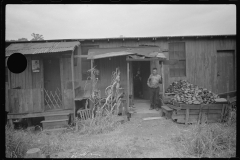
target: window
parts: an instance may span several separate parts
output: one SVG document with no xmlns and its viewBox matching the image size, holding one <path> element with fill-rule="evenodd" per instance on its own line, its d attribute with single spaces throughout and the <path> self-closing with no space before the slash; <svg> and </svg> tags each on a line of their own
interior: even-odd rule
<svg viewBox="0 0 240 160">
<path fill-rule="evenodd" d="M 99 48 L 99 46 L 97 45 L 85 45 L 87 46 L 82 45 L 81 48 L 81 55 L 86 55 L 86 57 L 82 57 L 81 60 L 81 66 L 82 76 L 82 80 L 87 80 L 87 78 L 91 76 L 91 73 L 90 72 L 86 72 L 90 69 L 91 69 L 91 61 L 92 60 L 88 59 L 87 60 L 88 50 L 94 48 Z"/>
<path fill-rule="evenodd" d="M 169 59 L 172 60 L 176 60 L 176 63 L 173 64 L 169 66 L 170 72 L 170 77 L 182 77 L 186 76 L 186 57 L 185 46 L 185 42 L 172 42 L 170 43 L 169 44 Z"/>
<path fill-rule="evenodd" d="M 86 72 L 90 69 L 91 69 L 91 60 L 86 58 L 81 58 L 81 62 L 82 76 L 82 80 L 87 80 L 87 78 L 91 76 L 91 73 L 90 72 Z"/>
<path fill-rule="evenodd" d="M 100 80 L 100 61 L 101 60 L 98 59 L 94 60 L 94 64 L 95 68 L 97 71 L 98 72 L 96 76 L 95 74 L 95 78 L 99 78 L 97 79 Z"/>
</svg>

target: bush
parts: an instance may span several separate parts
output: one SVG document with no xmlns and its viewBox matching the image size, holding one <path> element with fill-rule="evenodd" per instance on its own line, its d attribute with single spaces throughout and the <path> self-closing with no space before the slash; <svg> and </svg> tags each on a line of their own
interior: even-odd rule
<svg viewBox="0 0 240 160">
<path fill-rule="evenodd" d="M 78 128 L 80 128 L 80 133 L 83 134 L 98 134 L 105 133 L 111 131 L 113 131 L 120 123 L 116 121 L 117 116 L 113 114 L 110 114 L 106 116 L 99 115 L 91 119 L 90 119 L 83 121 L 78 121 L 77 125 L 78 124 L 79 125 Z"/>
<path fill-rule="evenodd" d="M 180 135 L 174 137 L 173 139 L 176 144 L 177 148 L 184 157 L 195 157 L 199 158 L 203 157 L 214 158 L 224 158 L 235 157 L 236 155 L 236 124 L 227 125 L 223 124 L 207 124 L 203 125 L 195 125 L 190 128 L 190 129 L 183 131 L 182 131 Z"/>
</svg>

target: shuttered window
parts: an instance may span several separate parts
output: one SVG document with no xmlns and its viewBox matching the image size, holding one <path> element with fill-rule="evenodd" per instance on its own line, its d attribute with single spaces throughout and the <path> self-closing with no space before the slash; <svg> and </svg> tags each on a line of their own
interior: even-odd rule
<svg viewBox="0 0 240 160">
<path fill-rule="evenodd" d="M 186 55 L 185 46 L 185 42 L 172 42 L 170 43 L 169 44 L 169 59 L 174 61 L 176 63 L 169 65 L 170 73 L 170 77 L 182 77 L 186 76 Z"/>
</svg>

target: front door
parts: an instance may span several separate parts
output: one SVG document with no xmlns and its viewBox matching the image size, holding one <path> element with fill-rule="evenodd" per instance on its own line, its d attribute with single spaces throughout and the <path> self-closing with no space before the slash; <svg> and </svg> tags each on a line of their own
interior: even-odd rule
<svg viewBox="0 0 240 160">
<path fill-rule="evenodd" d="M 44 98 L 45 110 L 52 110 L 61 109 L 63 108 L 62 101 L 61 88 L 60 71 L 60 67 L 59 58 L 51 57 L 52 58 L 47 57 L 49 58 L 44 59 L 43 64 L 44 62 Z"/>
<path fill-rule="evenodd" d="M 235 61 L 235 57 L 234 52 L 233 50 L 230 50 L 226 51 L 218 51 L 217 54 L 217 90 L 218 94 L 227 92 L 227 90 L 229 91 L 236 91 L 236 77 L 235 70 L 236 72 Z M 229 82 L 229 88 L 227 89 L 227 85 Z"/>
</svg>

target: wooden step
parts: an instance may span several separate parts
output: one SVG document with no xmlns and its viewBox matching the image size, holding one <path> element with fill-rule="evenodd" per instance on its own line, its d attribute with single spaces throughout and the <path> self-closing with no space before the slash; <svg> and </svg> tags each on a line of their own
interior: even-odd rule
<svg viewBox="0 0 240 160">
<path fill-rule="evenodd" d="M 43 130 L 48 129 L 52 129 L 56 128 L 67 127 L 68 125 L 68 119 L 61 119 L 59 120 L 49 120 L 41 121 L 43 128 Z"/>
<path fill-rule="evenodd" d="M 43 132 L 54 132 L 66 130 L 70 130 L 65 127 L 64 128 L 60 128 L 48 129 L 43 130 Z"/>
<path fill-rule="evenodd" d="M 70 113 L 63 113 L 59 114 L 52 114 L 43 116 L 45 117 L 45 120 L 55 120 L 68 119 L 69 117 L 68 118 L 69 114 Z"/>
<path fill-rule="evenodd" d="M 165 116 L 165 118 L 170 119 L 172 115 L 173 109 L 172 109 L 167 106 L 161 106 L 162 110 L 162 116 Z"/>
<path fill-rule="evenodd" d="M 171 107 L 165 106 L 161 106 L 162 108 L 168 111 L 172 111 L 174 109 L 169 108 Z"/>
</svg>

